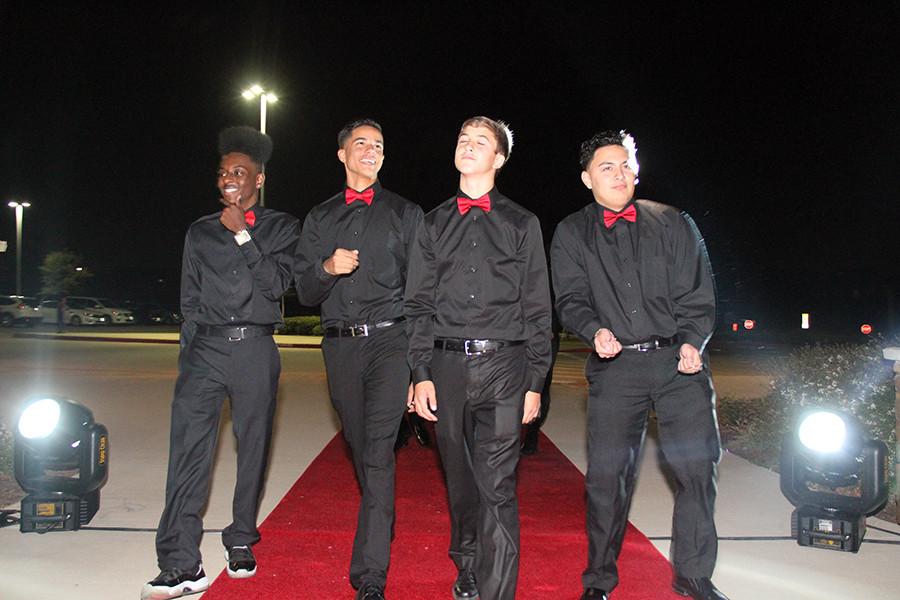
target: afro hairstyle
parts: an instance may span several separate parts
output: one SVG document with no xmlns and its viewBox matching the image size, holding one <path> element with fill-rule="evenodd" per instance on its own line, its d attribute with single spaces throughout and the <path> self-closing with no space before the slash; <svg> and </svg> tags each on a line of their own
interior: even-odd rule
<svg viewBox="0 0 900 600">
<path fill-rule="evenodd" d="M 235 152 L 245 154 L 258 164 L 262 165 L 270 159 L 273 147 L 272 139 L 267 135 L 249 126 L 235 126 L 224 129 L 219 133 L 218 144 L 218 149 L 220 156 Z"/>
</svg>

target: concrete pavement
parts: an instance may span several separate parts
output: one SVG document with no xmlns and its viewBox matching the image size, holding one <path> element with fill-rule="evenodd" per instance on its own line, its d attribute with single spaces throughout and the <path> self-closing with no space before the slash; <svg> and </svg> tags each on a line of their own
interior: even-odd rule
<svg viewBox="0 0 900 600">
<path fill-rule="evenodd" d="M 0 599 L 11 600 L 63 597 L 73 599 L 135 599 L 143 582 L 157 573 L 152 534 L 162 508 L 168 441 L 168 413 L 177 357 L 174 334 L 155 334 L 152 338 L 169 344 L 135 343 L 119 339 L 107 345 L 82 341 L 57 344 L 30 338 L 0 340 L 0 414 L 9 413 L 10 398 L 38 390 L 65 395 L 89 406 L 110 431 L 111 454 L 109 483 L 101 490 L 101 510 L 86 530 L 45 535 L 21 534 L 17 528 L 0 529 Z M 801 547 L 788 539 L 791 507 L 779 492 L 778 475 L 727 453 L 720 467 L 717 524 L 721 538 L 715 582 L 732 600 L 769 599 L 884 599 L 900 597 L 900 546 L 866 542 L 857 555 Z M 303 346 L 316 345 L 317 339 L 278 335 L 284 365 L 269 474 L 260 517 L 264 518 L 339 428 L 330 404 L 320 352 Z M 577 375 L 583 356 L 563 354 L 558 366 L 552 408 L 544 430 L 583 473 L 586 466 L 584 447 L 586 387 Z M 668 555 L 673 495 L 661 468 L 655 441 L 649 436 L 630 520 Z M 235 468 L 233 440 L 228 434 L 227 415 L 223 421 L 205 527 L 217 530 L 228 523 Z M 225 565 L 218 534 L 206 534 L 202 547 L 207 574 L 214 578 Z M 867 540 L 900 542 L 900 526 L 871 518 Z M 115 357 L 126 365 L 140 358 L 141 366 L 132 370 L 100 364 L 103 356 Z M 729 395 L 728 381 L 718 381 L 719 393 Z M 349 589 L 335 590 L 334 598 L 350 598 Z M 578 582 L 573 582 L 572 599 L 578 597 Z M 119 337 L 97 331 L 100 338 Z M 531 600 L 526 589 L 518 597 Z"/>
</svg>

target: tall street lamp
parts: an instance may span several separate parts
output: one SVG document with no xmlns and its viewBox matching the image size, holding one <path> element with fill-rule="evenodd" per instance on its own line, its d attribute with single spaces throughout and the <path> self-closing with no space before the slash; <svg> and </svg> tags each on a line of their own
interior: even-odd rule
<svg viewBox="0 0 900 600">
<path fill-rule="evenodd" d="M 7 203 L 9 207 L 14 208 L 16 219 L 16 296 L 22 296 L 22 282 L 21 278 L 22 264 L 22 227 L 23 223 L 24 209 L 32 205 L 28 202 L 21 202 L 11 201 Z"/>
<path fill-rule="evenodd" d="M 254 84 L 249 88 L 242 91 L 242 96 L 247 100 L 252 100 L 257 97 L 260 99 L 260 132 L 266 134 L 266 125 L 267 105 L 271 103 L 274 104 L 278 99 L 274 93 L 267 91 L 258 84 Z M 265 190 L 264 187 L 260 189 L 259 199 L 260 198 L 260 206 L 264 206 L 264 194 Z M 265 167 L 263 164 L 263 171 Z"/>
</svg>

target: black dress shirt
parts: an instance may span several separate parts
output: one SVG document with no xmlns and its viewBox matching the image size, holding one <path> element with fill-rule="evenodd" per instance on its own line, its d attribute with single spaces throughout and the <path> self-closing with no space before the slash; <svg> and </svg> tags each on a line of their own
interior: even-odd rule
<svg viewBox="0 0 900 600">
<path fill-rule="evenodd" d="M 593 347 L 593 336 L 599 328 L 608 328 L 622 344 L 643 342 L 653 338 L 677 336 L 679 344 L 688 343 L 702 352 L 714 329 L 716 301 L 713 279 L 706 249 L 699 231 L 691 218 L 673 207 L 645 200 L 635 200 L 637 215 L 635 223 L 620 219 L 609 229 L 604 225 L 602 205 L 594 203 L 567 217 L 557 227 L 551 247 L 551 258 L 557 312 L 563 326 Z"/>
<path fill-rule="evenodd" d="M 273 325 L 282 323 L 279 300 L 291 283 L 293 257 L 299 233 L 299 221 L 293 216 L 256 205 L 250 209 L 256 216 L 254 227 L 247 227 L 251 240 L 239 246 L 234 238 L 234 234 L 223 226 L 219 220 L 221 212 L 202 217 L 191 225 L 186 235 L 182 265 L 181 292 L 181 310 L 185 320 L 182 342 L 186 344 L 198 324 L 215 325 Z"/>
<path fill-rule="evenodd" d="M 305 221 L 297 248 L 294 270 L 295 283 L 300 301 L 309 306 L 321 304 L 322 325 L 344 327 L 360 324 L 372 324 L 402 316 L 409 253 L 416 230 L 423 217 L 423 211 L 419 206 L 384 188 L 377 181 L 374 185 L 375 193 L 370 206 L 360 199 L 346 205 L 344 190 L 309 211 Z M 359 251 L 359 267 L 349 274 L 333 276 L 324 271 L 323 263 L 338 248 Z"/>
<path fill-rule="evenodd" d="M 550 364 L 551 306 L 546 260 L 539 221 L 533 214 L 513 202 L 495 188 L 490 191 L 491 209 L 488 213 L 473 207 L 464 217 L 458 212 L 455 195 L 426 215 L 411 255 L 406 304 L 410 333 L 409 361 L 415 383 L 431 379 L 430 366 L 435 338 L 490 339 L 525 342 L 529 371 L 529 391 L 541 392 Z"/>
</svg>

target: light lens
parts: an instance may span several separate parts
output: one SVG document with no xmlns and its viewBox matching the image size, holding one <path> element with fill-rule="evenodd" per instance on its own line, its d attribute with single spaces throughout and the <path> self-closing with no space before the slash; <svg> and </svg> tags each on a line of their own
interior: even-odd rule
<svg viewBox="0 0 900 600">
<path fill-rule="evenodd" d="M 50 435 L 56 427 L 58 423 L 60 415 L 60 406 L 57 401 L 50 399 L 42 399 L 31 404 L 24 410 L 18 425 L 20 434 L 27 439 L 33 439 L 44 438 Z"/>
<path fill-rule="evenodd" d="M 846 438 L 847 428 L 843 419 L 836 414 L 829 412 L 817 412 L 808 416 L 801 422 L 798 432 L 799 438 L 803 445 L 811 450 L 822 453 L 834 453 L 842 448 Z"/>
</svg>

